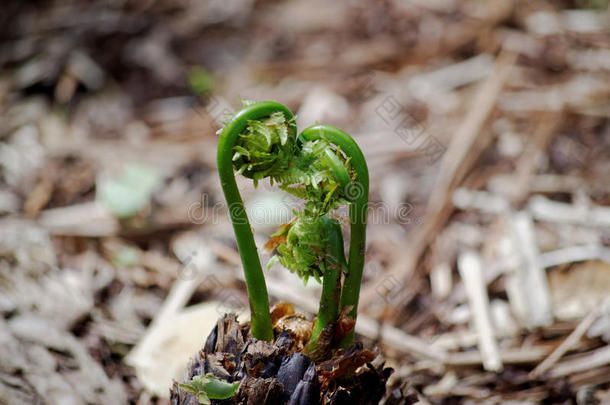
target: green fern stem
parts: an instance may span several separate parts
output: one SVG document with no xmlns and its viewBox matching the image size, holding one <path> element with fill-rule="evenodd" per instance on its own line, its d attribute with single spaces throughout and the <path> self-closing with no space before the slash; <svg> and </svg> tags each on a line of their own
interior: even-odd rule
<svg viewBox="0 0 610 405">
<path fill-rule="evenodd" d="M 324 139 L 340 148 L 350 159 L 350 163 L 356 175 L 355 180 L 350 183 L 345 191 L 346 196 L 351 202 L 349 210 L 350 222 L 350 240 L 347 269 L 340 300 L 340 311 L 347 311 L 347 315 L 356 320 L 365 258 L 366 238 L 366 226 L 368 210 L 369 175 L 365 158 L 356 142 L 345 132 L 332 126 L 317 124 L 302 131 L 298 138 L 304 141 L 309 141 L 319 139 Z M 348 346 L 354 341 L 354 330 L 340 343 L 343 348 Z"/>
<path fill-rule="evenodd" d="M 252 336 L 257 339 L 270 341 L 274 338 L 273 333 L 266 285 L 263 272 L 251 228 L 242 199 L 239 193 L 235 179 L 232 158 L 238 137 L 245 129 L 249 120 L 258 120 L 268 117 L 274 112 L 281 111 L 289 122 L 291 132 L 296 135 L 296 126 L 291 112 L 284 106 L 275 102 L 258 102 L 247 106 L 234 115 L 221 132 L 218 146 L 217 163 L 221 184 L 227 203 L 237 242 L 239 252 L 244 271 L 251 313 L 251 326 Z"/>
<path fill-rule="evenodd" d="M 346 269 L 346 263 L 344 253 L 343 239 L 341 227 L 338 221 L 330 219 L 326 216 L 322 216 L 324 235 L 326 242 L 326 249 L 324 261 L 324 269 L 321 298 L 317 317 L 312 331 L 312 335 L 308 344 L 308 352 L 315 352 L 318 346 L 318 341 L 321 333 L 326 326 L 337 321 L 339 314 L 339 310 L 341 291 L 341 275 Z"/>
</svg>

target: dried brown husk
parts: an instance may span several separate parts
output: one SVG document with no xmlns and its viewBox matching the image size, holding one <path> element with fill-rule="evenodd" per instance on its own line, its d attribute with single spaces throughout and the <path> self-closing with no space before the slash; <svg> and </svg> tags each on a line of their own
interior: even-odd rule
<svg viewBox="0 0 610 405">
<path fill-rule="evenodd" d="M 186 372 L 185 381 L 191 380 L 195 376 L 211 373 L 218 378 L 231 382 L 241 381 L 240 388 L 232 398 L 225 400 L 211 400 L 216 404 L 292 404 L 304 405 L 313 404 L 377 404 L 386 392 L 385 385 L 392 370 L 381 365 L 374 366 L 370 363 L 378 356 L 375 352 L 364 348 L 361 343 L 356 343 L 344 351 L 339 351 L 316 363 L 303 351 L 311 335 L 312 324 L 304 316 L 294 313 L 294 308 L 288 304 L 280 304 L 272 309 L 275 339 L 272 343 L 251 338 L 248 324 L 240 325 L 235 314 L 228 314 L 219 319 L 217 325 L 207 339 L 204 348 L 192 358 Z M 171 389 L 171 405 L 197 405 L 196 398 L 180 389 L 176 382 Z"/>
</svg>

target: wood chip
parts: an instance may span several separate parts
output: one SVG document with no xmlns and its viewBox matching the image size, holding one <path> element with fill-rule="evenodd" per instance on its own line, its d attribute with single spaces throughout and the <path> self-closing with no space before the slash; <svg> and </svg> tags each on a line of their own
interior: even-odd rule
<svg viewBox="0 0 610 405">
<path fill-rule="evenodd" d="M 534 196 L 529 201 L 528 206 L 528 210 L 536 220 L 560 223 L 602 227 L 610 227 L 610 208 L 599 206 L 579 206 L 550 200 L 542 196 Z"/>
<path fill-rule="evenodd" d="M 524 323 L 528 327 L 537 327 L 551 324 L 553 317 L 550 295 L 546 274 L 539 261 L 539 252 L 535 238 L 533 221 L 530 215 L 525 212 L 520 212 L 511 216 L 511 234 L 515 253 L 520 255 L 522 261 L 515 268 L 513 273 L 509 275 L 514 286 L 509 293 L 509 300 L 517 300 L 524 302 L 516 305 Z M 522 308 L 525 304 L 526 309 Z"/>
<path fill-rule="evenodd" d="M 458 259 L 458 269 L 461 277 L 464 283 L 471 311 L 473 324 L 478 333 L 478 344 L 481 355 L 483 359 L 483 365 L 486 370 L 500 372 L 503 367 L 491 320 L 488 294 L 487 296 L 486 284 L 483 278 L 481 260 L 477 253 L 470 251 L 460 255 Z"/>
</svg>

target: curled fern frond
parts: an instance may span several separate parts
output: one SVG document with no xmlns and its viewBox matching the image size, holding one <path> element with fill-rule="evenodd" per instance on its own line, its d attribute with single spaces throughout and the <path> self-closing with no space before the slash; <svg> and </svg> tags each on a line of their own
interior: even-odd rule
<svg viewBox="0 0 610 405">
<path fill-rule="evenodd" d="M 259 120 L 248 120 L 245 130 L 239 136 L 236 144 L 233 149 L 232 161 L 237 173 L 253 179 L 256 185 L 260 180 L 269 177 L 273 180 L 284 172 L 290 165 L 294 154 L 296 135 L 290 132 L 290 124 L 282 112 L 274 112 L 269 117 Z"/>
<path fill-rule="evenodd" d="M 296 220 L 284 226 L 275 234 L 271 237 L 284 241 L 277 246 L 277 256 L 268 263 L 271 265 L 277 260 L 288 270 L 298 275 L 306 284 L 311 276 L 319 282 L 325 270 L 324 265 L 324 259 L 326 248 L 326 241 L 324 235 L 322 217 L 309 215 L 305 211 L 297 213 Z"/>
<path fill-rule="evenodd" d="M 325 215 L 339 204 L 347 202 L 343 193 L 346 185 L 350 180 L 350 170 L 349 159 L 344 158 L 338 149 L 325 140 L 320 139 L 304 142 L 294 160 L 295 172 L 290 180 L 294 180 L 298 177 L 299 182 L 305 191 L 303 199 L 308 200 L 309 210 L 318 215 Z M 287 183 L 283 183 L 283 188 L 287 189 Z M 290 185 L 295 184 L 291 181 Z"/>
<path fill-rule="evenodd" d="M 251 313 L 251 331 L 254 338 L 270 342 L 274 337 L 273 333 L 266 285 L 253 234 L 235 178 L 235 170 L 240 170 L 247 176 L 253 178 L 255 182 L 271 173 L 291 156 L 297 131 L 292 112 L 279 103 L 267 101 L 252 103 L 246 103 L 245 107 L 231 116 L 219 133 L 217 164 L 221 186 L 227 202 L 239 252 L 243 266 Z M 268 132 L 261 143 L 252 138 L 243 140 L 257 131 Z M 283 153 L 274 153 L 274 147 Z M 252 124 L 259 120 L 263 125 Z M 280 113 L 285 117 L 280 117 L 275 113 Z M 285 137 L 286 132 L 289 136 Z"/>
</svg>

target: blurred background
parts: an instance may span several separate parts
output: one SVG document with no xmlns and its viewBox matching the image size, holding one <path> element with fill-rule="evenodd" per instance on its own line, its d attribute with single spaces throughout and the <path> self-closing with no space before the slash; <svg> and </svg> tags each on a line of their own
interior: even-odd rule
<svg viewBox="0 0 610 405">
<path fill-rule="evenodd" d="M 377 346 L 395 372 L 390 382 L 394 403 L 539 403 L 592 404 L 610 401 L 610 89 L 610 17 L 607 0 L 546 1 L 370 0 L 339 2 L 312 0 L 93 0 L 33 1 L 3 0 L 0 19 L 0 403 L 7 404 L 166 404 L 171 379 L 180 379 L 189 357 L 198 351 L 221 313 L 235 311 L 246 321 L 248 312 L 241 266 L 216 170 L 216 132 L 227 115 L 241 107 L 241 99 L 281 101 L 297 114 L 300 131 L 317 121 L 343 128 L 357 139 L 367 159 L 371 177 L 367 256 L 357 331 L 364 344 Z M 295 202 L 263 183 L 257 188 L 240 181 L 259 246 L 291 215 Z M 276 266 L 266 273 L 272 302 L 290 301 L 310 316 L 316 312 L 319 286 L 312 282 L 307 286 L 287 271 Z"/>
</svg>

